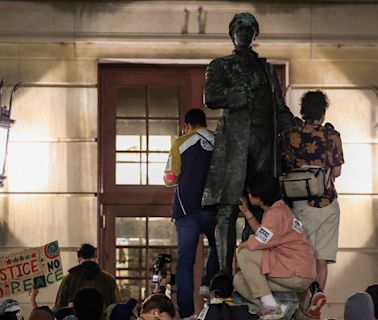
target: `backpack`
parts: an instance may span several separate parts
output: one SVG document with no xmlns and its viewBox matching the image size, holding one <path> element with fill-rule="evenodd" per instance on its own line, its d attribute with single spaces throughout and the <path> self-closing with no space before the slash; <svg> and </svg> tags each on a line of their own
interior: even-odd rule
<svg viewBox="0 0 378 320">
<path fill-rule="evenodd" d="M 331 185 L 331 169 L 317 166 L 309 166 L 307 165 L 300 168 L 293 169 L 288 172 L 281 175 L 279 179 L 281 188 L 283 194 L 287 199 L 294 200 L 306 200 L 311 199 L 317 197 L 321 197 Z"/>
</svg>

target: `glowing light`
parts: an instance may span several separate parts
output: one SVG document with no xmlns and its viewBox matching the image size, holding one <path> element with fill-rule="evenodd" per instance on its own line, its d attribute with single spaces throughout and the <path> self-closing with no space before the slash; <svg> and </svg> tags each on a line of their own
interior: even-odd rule
<svg viewBox="0 0 378 320">
<path fill-rule="evenodd" d="M 377 191 L 374 188 L 374 182 L 376 174 L 373 173 L 373 162 L 375 167 L 377 167 L 377 158 L 373 152 L 377 147 L 376 145 L 368 144 L 343 144 L 345 163 L 342 167 L 342 173 L 340 177 L 336 179 L 336 188 L 339 193 L 372 193 Z"/>
<path fill-rule="evenodd" d="M 7 181 L 9 189 L 13 191 L 21 191 L 28 192 L 32 190 L 35 191 L 45 191 L 49 190 L 49 178 L 54 179 L 54 175 L 51 174 L 50 170 L 53 160 L 51 157 L 50 145 L 45 143 L 9 143 L 7 163 L 7 170 L 8 176 Z"/>
<path fill-rule="evenodd" d="M 146 136 L 132 135 L 117 135 L 116 142 L 116 151 L 145 151 L 145 153 L 122 153 L 118 152 L 116 155 L 116 184 L 130 184 L 132 185 L 147 184 L 147 165 Z M 170 150 L 171 146 L 172 137 L 168 135 L 149 135 L 149 151 L 155 151 L 155 152 L 148 152 L 148 184 L 153 185 L 164 185 L 163 174 L 168 157 L 168 151 Z M 157 153 L 156 151 L 163 152 L 165 153 Z"/>
</svg>

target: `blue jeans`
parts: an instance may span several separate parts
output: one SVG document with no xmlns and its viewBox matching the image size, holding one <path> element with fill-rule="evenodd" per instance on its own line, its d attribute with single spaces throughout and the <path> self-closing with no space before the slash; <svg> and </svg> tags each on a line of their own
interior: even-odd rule
<svg viewBox="0 0 378 320">
<path fill-rule="evenodd" d="M 209 253 L 206 268 L 206 274 L 202 277 L 201 285 L 209 286 L 210 280 L 215 276 L 219 269 L 214 233 L 216 224 L 216 211 L 205 210 L 203 209 L 196 213 L 188 215 L 176 220 L 176 227 L 178 243 L 178 256 L 176 269 L 177 303 L 179 308 L 180 318 L 188 317 L 194 314 L 194 304 L 193 293 L 194 289 L 193 272 L 193 268 L 196 256 L 196 251 L 200 234 L 204 233 L 208 239 L 209 245 Z"/>
</svg>

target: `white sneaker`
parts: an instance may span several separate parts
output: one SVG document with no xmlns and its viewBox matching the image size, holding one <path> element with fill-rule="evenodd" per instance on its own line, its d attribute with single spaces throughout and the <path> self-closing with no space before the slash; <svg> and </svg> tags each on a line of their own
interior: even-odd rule
<svg viewBox="0 0 378 320">
<path fill-rule="evenodd" d="M 266 320 L 270 320 L 283 319 L 284 315 L 284 313 L 281 307 L 278 305 L 275 307 L 270 306 L 266 306 L 262 305 L 257 312 L 257 317 L 258 315 L 259 319 Z"/>
<path fill-rule="evenodd" d="M 204 298 L 209 298 L 210 296 L 210 290 L 208 286 L 202 285 L 201 287 L 200 285 L 199 291 L 199 295 Z"/>
</svg>

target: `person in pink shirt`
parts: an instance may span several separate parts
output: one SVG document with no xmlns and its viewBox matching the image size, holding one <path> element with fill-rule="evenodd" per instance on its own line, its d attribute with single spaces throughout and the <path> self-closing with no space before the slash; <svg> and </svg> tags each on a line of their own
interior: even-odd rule
<svg viewBox="0 0 378 320">
<path fill-rule="evenodd" d="M 284 316 L 288 306 L 283 304 L 279 305 L 273 296 L 271 292 L 286 292 L 290 291 L 305 292 L 316 277 L 316 262 L 312 248 L 308 242 L 304 233 L 302 223 L 295 218 L 291 210 L 281 199 L 279 184 L 277 180 L 269 174 L 261 174 L 252 178 L 254 182 L 248 190 L 251 204 L 262 208 L 264 212 L 261 225 L 249 209 L 247 199 L 242 198 L 239 208 L 246 218 L 250 226 L 255 233 L 249 236 L 248 240 L 241 243 L 238 248 L 237 259 L 240 270 L 234 277 L 234 284 L 235 290 L 244 297 L 259 306 L 258 316 L 262 319 L 280 319 Z"/>
</svg>

